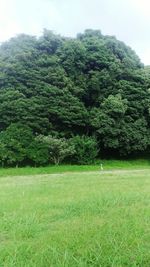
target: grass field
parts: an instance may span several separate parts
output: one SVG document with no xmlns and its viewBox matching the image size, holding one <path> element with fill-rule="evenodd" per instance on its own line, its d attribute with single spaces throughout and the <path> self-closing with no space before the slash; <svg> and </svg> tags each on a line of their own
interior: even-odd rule
<svg viewBox="0 0 150 267">
<path fill-rule="evenodd" d="M 8 170 L 4 171 L 0 170 L 1 175 L 0 182 L 0 267 L 111 267 L 120 267 L 124 266 L 135 267 L 150 267 L 150 168 L 145 164 L 143 169 L 138 167 L 133 169 L 133 163 L 128 169 L 128 163 L 126 169 L 120 166 L 117 170 L 113 170 L 113 166 L 101 172 L 95 167 L 87 169 L 81 166 L 72 170 L 62 167 L 62 173 L 44 174 L 37 174 L 29 173 L 23 176 L 23 172 L 18 174 L 16 169 L 16 176 L 8 175 Z M 56 172 L 60 172 L 61 167 Z"/>
<path fill-rule="evenodd" d="M 150 160 L 142 159 L 138 159 L 140 160 L 106 160 L 98 161 L 93 165 L 64 165 L 56 166 L 36 167 L 26 167 L 20 168 L 22 167 L 16 168 L 0 168 L 0 177 L 5 176 L 15 176 L 43 174 L 60 173 L 82 171 L 80 172 L 89 171 L 99 171 L 100 169 L 100 165 L 102 162 L 104 169 L 104 170 L 125 169 L 139 169 L 143 168 L 145 169 L 150 168 Z"/>
</svg>

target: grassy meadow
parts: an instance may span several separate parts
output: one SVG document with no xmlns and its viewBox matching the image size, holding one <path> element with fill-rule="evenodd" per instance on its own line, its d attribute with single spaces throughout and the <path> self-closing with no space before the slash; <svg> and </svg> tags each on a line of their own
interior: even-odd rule
<svg viewBox="0 0 150 267">
<path fill-rule="evenodd" d="M 104 162 L 104 171 L 100 171 L 99 165 L 93 166 L 68 166 L 37 168 L 0 169 L 0 267 L 108 267 L 121 267 L 125 266 L 134 267 L 150 267 L 150 173 L 149 162 L 111 162 Z"/>
<path fill-rule="evenodd" d="M 63 172 L 74 172 L 79 171 L 77 172 L 92 171 L 99 171 L 100 169 L 100 164 L 104 164 L 103 165 L 104 170 L 125 169 L 145 169 L 150 168 L 150 160 L 140 159 L 138 160 L 106 160 L 96 161 L 94 165 L 62 165 L 54 166 L 56 165 L 51 165 L 44 167 L 30 167 L 8 168 L 0 168 L 0 177 L 3 176 L 18 176 L 42 174 L 65 173 Z"/>
</svg>

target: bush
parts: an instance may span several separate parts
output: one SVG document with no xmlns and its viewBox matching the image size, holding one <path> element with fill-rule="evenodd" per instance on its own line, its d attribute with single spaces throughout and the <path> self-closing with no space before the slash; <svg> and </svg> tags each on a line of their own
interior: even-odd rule
<svg viewBox="0 0 150 267">
<path fill-rule="evenodd" d="M 19 123 L 13 123 L 4 131 L 0 132 L 0 161 L 2 166 L 16 166 L 23 164 L 23 162 L 26 162 L 28 148 L 34 137 L 33 136 L 32 130 L 30 128 Z"/>
<path fill-rule="evenodd" d="M 85 136 L 76 136 L 72 138 L 71 137 L 70 141 L 72 145 L 73 145 L 75 150 L 74 154 L 72 158 L 72 162 L 74 163 L 83 164 L 91 164 L 95 160 L 97 156 L 99 151 L 97 145 L 96 139 L 91 137 Z"/>
<path fill-rule="evenodd" d="M 32 162 L 35 166 L 45 165 L 49 163 L 49 157 L 48 150 L 48 146 L 41 141 L 40 138 L 36 137 L 32 143 L 30 145 L 27 152 L 28 153 L 28 157 Z"/>
<path fill-rule="evenodd" d="M 41 144 L 42 142 L 44 147 L 45 146 L 46 146 L 48 151 L 48 157 L 50 162 L 55 164 L 56 165 L 57 165 L 62 162 L 65 158 L 73 154 L 74 153 L 74 149 L 73 145 L 71 145 L 67 139 L 63 138 L 58 138 L 60 139 L 51 136 L 51 135 L 46 136 L 40 135 L 37 138 Z"/>
</svg>

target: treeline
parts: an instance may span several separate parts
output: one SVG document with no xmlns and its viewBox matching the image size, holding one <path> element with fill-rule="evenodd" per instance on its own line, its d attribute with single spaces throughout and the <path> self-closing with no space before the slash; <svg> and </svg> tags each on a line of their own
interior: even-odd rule
<svg viewBox="0 0 150 267">
<path fill-rule="evenodd" d="M 76 38 L 67 38 L 56 35 L 45 29 L 43 35 L 39 38 L 34 37 L 23 34 L 4 43 L 0 47 L 0 161 L 2 166 L 24 165 L 28 164 L 37 165 L 42 165 L 50 163 L 58 164 L 63 161 L 82 164 L 91 163 L 97 157 L 124 157 L 145 155 L 149 153 L 150 137 L 150 67 L 144 67 L 140 60 L 133 50 L 112 36 L 103 36 L 100 31 L 87 30 L 82 34 L 78 34 Z"/>
</svg>

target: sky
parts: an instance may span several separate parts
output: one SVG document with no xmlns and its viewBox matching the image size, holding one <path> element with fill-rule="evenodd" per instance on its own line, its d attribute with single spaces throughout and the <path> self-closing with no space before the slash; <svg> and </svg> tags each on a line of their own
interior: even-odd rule
<svg viewBox="0 0 150 267">
<path fill-rule="evenodd" d="M 0 43 L 20 33 L 23 33 L 40 36 L 44 28 L 52 30 L 56 33 L 66 36 L 74 37 L 77 33 L 82 32 L 86 29 L 100 29 L 103 35 L 114 35 L 120 40 L 124 42 L 135 50 L 143 63 L 150 66 L 150 14 L 149 16 L 150 8 L 150 0 L 0 0 Z"/>
</svg>

